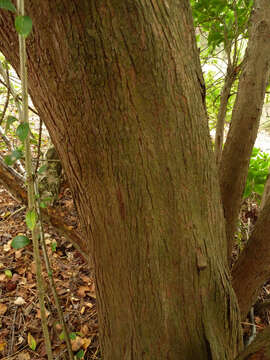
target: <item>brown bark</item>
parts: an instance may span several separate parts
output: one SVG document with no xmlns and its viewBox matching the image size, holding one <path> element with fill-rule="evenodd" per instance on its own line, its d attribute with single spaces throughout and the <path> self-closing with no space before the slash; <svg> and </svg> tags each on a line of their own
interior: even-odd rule
<svg viewBox="0 0 270 360">
<path fill-rule="evenodd" d="M 34 23 L 34 31 L 28 42 L 29 68 L 29 84 L 33 101 L 50 132 L 70 182 L 88 244 L 88 251 L 93 254 L 95 266 L 100 336 L 104 360 L 132 359 L 137 360 L 211 359 L 216 360 L 234 358 L 241 347 L 241 332 L 238 306 L 230 283 L 226 258 L 226 244 L 225 227 L 219 190 L 203 100 L 203 81 L 196 47 L 190 8 L 188 0 L 157 1 L 133 0 L 90 1 L 60 0 L 29 1 L 27 10 Z M 1 50 L 16 68 L 18 64 L 14 52 L 15 35 L 12 31 L 13 23 L 3 12 L 0 16 L 0 40 Z"/>
<path fill-rule="evenodd" d="M 259 334 L 257 336 L 253 342 L 239 354 L 235 360 L 270 360 L 270 352 L 269 348 L 270 338 L 270 327 L 268 327 Z"/>
<path fill-rule="evenodd" d="M 265 93 L 267 83 L 269 79 L 270 61 L 270 2 L 267 0 L 257 0 L 255 3 L 252 21 L 251 33 L 246 54 L 246 63 L 240 77 L 237 97 L 235 103 L 232 115 L 231 125 L 223 151 L 220 169 L 220 178 L 222 199 L 226 221 L 226 229 L 228 241 L 228 256 L 230 257 L 231 252 L 234 241 L 234 234 L 236 230 L 237 222 L 248 171 L 249 161 L 257 134 Z"/>
<path fill-rule="evenodd" d="M 270 262 L 270 197 L 268 197 L 266 202 L 255 225 L 255 226 L 248 243 L 242 252 L 237 262 L 233 268 L 232 274 L 233 278 L 233 284 L 238 300 L 241 312 L 241 318 L 244 320 L 249 310 L 256 300 L 260 290 L 264 283 L 270 279 L 270 270 L 269 266 Z"/>
<path fill-rule="evenodd" d="M 63 222 L 62 217 L 58 209 L 49 206 L 49 207 L 45 209 L 41 209 L 42 215 L 44 220 L 53 226 L 54 226 L 57 232 L 66 237 L 67 240 L 71 241 L 74 246 L 80 251 L 83 256 L 87 259 L 89 258 L 86 254 L 86 246 L 78 232 L 69 228 L 69 226 Z M 0 156 L 0 184 L 4 186 L 15 199 L 23 204 L 27 205 L 27 193 L 25 185 L 25 181 L 23 177 L 5 164 L 2 158 Z"/>
</svg>

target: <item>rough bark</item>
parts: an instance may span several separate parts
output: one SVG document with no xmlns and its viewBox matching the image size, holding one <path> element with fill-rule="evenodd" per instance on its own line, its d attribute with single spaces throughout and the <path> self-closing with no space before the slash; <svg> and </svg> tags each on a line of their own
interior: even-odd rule
<svg viewBox="0 0 270 360">
<path fill-rule="evenodd" d="M 252 305 L 255 303 L 260 290 L 264 283 L 270 279 L 270 270 L 269 266 L 270 262 L 270 197 L 268 197 L 264 206 L 256 223 L 250 238 L 246 246 L 240 255 L 240 256 L 232 271 L 233 280 L 233 284 L 238 300 L 241 312 L 241 318 L 244 320 Z"/>
<path fill-rule="evenodd" d="M 240 77 L 237 97 L 234 106 L 230 128 L 223 152 L 220 169 L 220 178 L 222 199 L 226 221 L 226 229 L 228 241 L 228 256 L 230 257 L 240 209 L 242 197 L 247 177 L 249 162 L 252 151 L 257 134 L 265 93 L 267 83 L 269 79 L 270 61 L 270 2 L 266 0 L 255 1 L 250 38 L 248 44 L 246 55 L 246 63 Z"/>
<path fill-rule="evenodd" d="M 29 1 L 27 10 L 34 23 L 34 31 L 28 42 L 29 68 L 29 84 L 33 101 L 50 133 L 70 182 L 88 244 L 88 251 L 94 256 L 101 344 L 104 360 L 179 359 L 233 359 L 241 347 L 241 332 L 238 306 L 230 283 L 227 264 L 225 227 L 217 178 L 203 101 L 203 82 L 195 40 L 189 1 L 104 0 L 92 1 L 83 0 Z M 17 61 L 14 48 L 13 23 L 6 14 L 0 14 L 0 49 L 17 69 Z"/>
<path fill-rule="evenodd" d="M 70 229 L 68 225 L 63 222 L 62 216 L 56 208 L 50 206 L 45 209 L 41 209 L 43 218 L 45 221 L 54 226 L 57 232 L 64 236 L 80 251 L 83 256 L 87 259 L 90 257 L 86 255 L 86 247 L 85 243 L 79 234 L 74 230 Z M 19 202 L 23 204 L 27 205 L 27 193 L 25 185 L 25 180 L 19 173 L 15 172 L 12 168 L 7 166 L 4 162 L 0 156 L 0 184 L 4 186 L 7 191 Z"/>
</svg>

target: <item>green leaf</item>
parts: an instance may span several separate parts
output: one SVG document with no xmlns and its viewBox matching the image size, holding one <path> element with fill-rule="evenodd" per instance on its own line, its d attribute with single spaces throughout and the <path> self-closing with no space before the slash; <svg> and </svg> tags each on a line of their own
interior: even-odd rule
<svg viewBox="0 0 270 360">
<path fill-rule="evenodd" d="M 23 143 L 27 137 L 29 130 L 29 124 L 25 122 L 22 123 L 17 127 L 16 134 Z"/>
<path fill-rule="evenodd" d="M 11 243 L 11 246 L 15 249 L 20 249 L 26 246 L 30 243 L 30 239 L 28 237 L 21 235 L 17 235 L 19 236 L 14 237 Z"/>
<path fill-rule="evenodd" d="M 5 273 L 6 277 L 11 278 L 12 278 L 12 272 L 9 270 L 5 270 Z"/>
<path fill-rule="evenodd" d="M 42 174 L 45 170 L 46 172 L 47 166 L 46 165 L 42 165 L 38 170 L 38 174 Z"/>
<path fill-rule="evenodd" d="M 35 351 L 36 347 L 37 343 L 36 345 L 36 341 L 33 336 L 29 333 L 28 334 L 28 344 L 30 348 L 34 351 Z"/>
<path fill-rule="evenodd" d="M 31 230 L 33 230 L 35 227 L 37 219 L 37 215 L 35 211 L 36 210 L 30 210 L 32 211 L 28 211 L 26 215 L 26 221 L 27 227 Z"/>
<path fill-rule="evenodd" d="M 4 163 L 5 161 L 6 165 L 10 166 L 14 164 L 15 161 L 14 160 L 11 155 L 6 155 L 4 158 Z"/>
<path fill-rule="evenodd" d="M 47 208 L 47 204 L 44 202 L 40 202 L 40 208 L 45 208 L 43 209 Z"/>
<path fill-rule="evenodd" d="M 10 0 L 0 0 L 0 8 L 7 10 L 9 10 L 13 12 L 16 12 L 16 8 L 15 7 Z"/>
<path fill-rule="evenodd" d="M 20 15 L 15 18 L 15 26 L 16 30 L 18 33 L 26 38 L 30 33 L 32 29 L 32 21 L 30 17 L 28 16 L 24 16 Z"/>
<path fill-rule="evenodd" d="M 59 336 L 59 338 L 62 342 L 65 338 L 64 331 L 62 331 Z"/>
<path fill-rule="evenodd" d="M 84 355 L 84 349 L 83 351 L 82 349 L 78 351 L 75 355 L 76 358 L 79 359 L 83 359 Z"/>
<path fill-rule="evenodd" d="M 6 121 L 5 132 L 6 133 L 7 133 L 9 129 L 11 124 L 19 120 L 16 120 L 18 119 L 13 116 L 8 116 Z"/>
<path fill-rule="evenodd" d="M 57 242 L 55 241 L 54 240 L 51 244 L 51 248 L 52 252 L 55 252 L 57 248 Z"/>
<path fill-rule="evenodd" d="M 75 340 L 77 336 L 76 333 L 73 332 L 69 334 L 69 336 L 71 340 Z"/>
</svg>

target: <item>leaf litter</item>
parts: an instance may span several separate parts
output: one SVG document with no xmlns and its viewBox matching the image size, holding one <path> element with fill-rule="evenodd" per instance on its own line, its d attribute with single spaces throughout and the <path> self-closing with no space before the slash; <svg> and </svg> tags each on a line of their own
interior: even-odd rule
<svg viewBox="0 0 270 360">
<path fill-rule="evenodd" d="M 46 353 L 40 321 L 40 313 L 35 276 L 35 264 L 33 260 L 33 253 L 31 244 L 24 248 L 18 250 L 11 247 L 11 242 L 14 237 L 19 235 L 31 237 L 25 223 L 25 209 L 19 210 L 22 206 L 15 201 L 4 188 L 0 186 L 0 359 L 19 360 L 46 359 Z M 95 289 L 93 271 L 89 270 L 89 266 L 77 250 L 68 242 L 57 234 L 52 227 L 45 224 L 45 237 L 56 286 L 68 328 L 70 333 L 75 334 L 71 344 L 74 354 L 79 353 L 84 355 L 83 359 L 95 360 L 100 359 Z M 61 325 L 57 321 L 57 314 L 52 295 L 46 280 L 46 313 L 48 322 L 54 357 L 58 359 L 66 359 L 66 346 L 63 340 Z M 78 228 L 76 213 L 69 189 L 67 187 L 61 195 L 58 205 L 61 209 L 66 222 L 73 228 Z M 45 279 L 48 278 L 43 264 L 43 272 Z"/>
</svg>

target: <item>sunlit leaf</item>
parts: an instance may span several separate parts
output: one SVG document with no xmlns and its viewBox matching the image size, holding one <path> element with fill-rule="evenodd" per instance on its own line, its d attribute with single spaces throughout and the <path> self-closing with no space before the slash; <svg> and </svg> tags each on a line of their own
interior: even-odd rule
<svg viewBox="0 0 270 360">
<path fill-rule="evenodd" d="M 21 35 L 25 37 L 27 37 L 30 33 L 32 29 L 32 21 L 30 17 L 28 16 L 24 16 L 20 15 L 15 18 L 15 27 L 17 32 Z"/>
<path fill-rule="evenodd" d="M 9 270 L 5 270 L 5 273 L 6 277 L 11 278 L 12 278 L 12 272 Z"/>
<path fill-rule="evenodd" d="M 36 347 L 37 343 L 36 345 L 36 340 L 34 338 L 31 334 L 32 333 L 28 333 L 28 344 L 30 348 L 34 351 L 35 351 Z"/>
<path fill-rule="evenodd" d="M 34 209 L 32 210 L 27 212 L 26 217 L 26 221 L 27 227 L 31 230 L 33 230 L 35 227 L 37 219 L 37 215 L 35 210 Z"/>
</svg>

